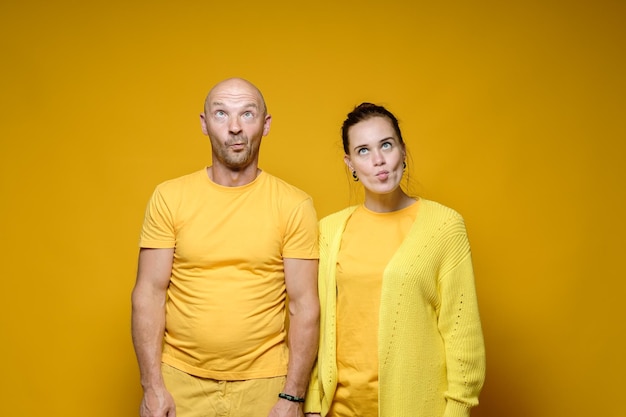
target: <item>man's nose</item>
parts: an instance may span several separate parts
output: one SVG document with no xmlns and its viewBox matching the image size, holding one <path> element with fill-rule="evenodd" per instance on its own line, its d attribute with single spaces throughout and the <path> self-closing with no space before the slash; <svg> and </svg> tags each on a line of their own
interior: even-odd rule
<svg viewBox="0 0 626 417">
<path fill-rule="evenodd" d="M 242 129 L 241 130 L 241 125 L 238 119 L 239 118 L 231 118 L 229 122 L 229 131 L 234 134 L 238 134 Z"/>
</svg>

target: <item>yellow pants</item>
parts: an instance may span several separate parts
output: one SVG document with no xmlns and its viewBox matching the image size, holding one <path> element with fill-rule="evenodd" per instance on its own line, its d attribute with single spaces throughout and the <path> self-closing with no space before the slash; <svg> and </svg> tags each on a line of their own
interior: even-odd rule
<svg viewBox="0 0 626 417">
<path fill-rule="evenodd" d="M 278 400 L 278 394 L 284 388 L 285 376 L 237 381 L 221 381 L 193 376 L 162 363 L 162 372 L 166 387 L 173 397 L 176 405 L 176 417 L 266 417 Z"/>
</svg>

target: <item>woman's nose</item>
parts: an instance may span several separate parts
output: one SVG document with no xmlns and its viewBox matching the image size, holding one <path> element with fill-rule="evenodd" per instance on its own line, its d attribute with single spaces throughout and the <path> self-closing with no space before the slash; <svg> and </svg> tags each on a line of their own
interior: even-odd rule
<svg viewBox="0 0 626 417">
<path fill-rule="evenodd" d="M 375 150 L 373 153 L 373 161 L 374 165 L 378 166 L 379 165 L 383 165 L 385 162 L 384 156 L 380 150 Z"/>
</svg>

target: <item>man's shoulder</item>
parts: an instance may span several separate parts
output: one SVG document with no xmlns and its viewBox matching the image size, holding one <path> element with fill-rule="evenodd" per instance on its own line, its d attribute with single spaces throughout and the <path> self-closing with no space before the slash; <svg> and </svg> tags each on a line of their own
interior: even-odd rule
<svg viewBox="0 0 626 417">
<path fill-rule="evenodd" d="M 205 181 L 206 174 L 206 170 L 204 168 L 200 170 L 163 181 L 156 186 L 157 190 L 168 191 L 179 190 L 184 188 L 191 187 L 196 185 L 201 184 Z"/>
<path fill-rule="evenodd" d="M 310 195 L 305 192 L 299 188 L 278 177 L 263 171 L 264 178 L 264 182 L 266 186 L 277 193 L 278 195 L 286 197 L 293 198 L 297 200 L 304 200 L 311 199 Z"/>
</svg>

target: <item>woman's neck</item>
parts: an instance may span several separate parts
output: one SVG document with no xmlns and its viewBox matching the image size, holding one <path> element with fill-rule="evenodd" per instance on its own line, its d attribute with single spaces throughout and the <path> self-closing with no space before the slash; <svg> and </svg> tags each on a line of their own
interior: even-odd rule
<svg viewBox="0 0 626 417">
<path fill-rule="evenodd" d="M 364 206 L 369 210 L 381 213 L 397 211 L 407 207 L 414 203 L 416 199 L 409 197 L 399 186 L 394 192 L 387 194 L 375 194 L 366 192 Z"/>
</svg>

